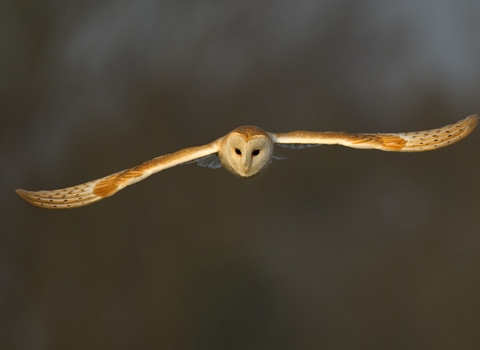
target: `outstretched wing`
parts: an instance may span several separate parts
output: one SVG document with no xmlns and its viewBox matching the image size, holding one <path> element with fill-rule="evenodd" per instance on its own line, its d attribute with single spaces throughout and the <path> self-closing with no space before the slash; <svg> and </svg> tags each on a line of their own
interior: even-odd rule
<svg viewBox="0 0 480 350">
<path fill-rule="evenodd" d="M 332 132 L 321 132 L 297 131 L 286 133 L 269 133 L 275 143 L 280 144 L 306 145 L 325 144 L 337 144 L 355 148 L 368 149 L 377 149 L 385 151 L 410 152 L 418 152 L 432 150 L 450 145 L 464 138 L 471 133 L 476 126 L 479 118 L 477 115 L 471 115 L 455 124 L 449 125 L 443 127 L 425 131 L 401 133 L 378 133 L 374 134 L 360 133 Z"/>
<path fill-rule="evenodd" d="M 28 191 L 21 189 L 15 190 L 19 195 L 28 202 L 39 207 L 51 209 L 61 209 L 81 207 L 95 202 L 112 195 L 122 189 L 126 187 L 142 180 L 155 173 L 177 165 L 195 160 L 218 152 L 218 141 L 202 146 L 188 148 L 152 159 L 132 168 L 95 180 L 78 185 L 62 189 L 47 191 Z"/>
</svg>

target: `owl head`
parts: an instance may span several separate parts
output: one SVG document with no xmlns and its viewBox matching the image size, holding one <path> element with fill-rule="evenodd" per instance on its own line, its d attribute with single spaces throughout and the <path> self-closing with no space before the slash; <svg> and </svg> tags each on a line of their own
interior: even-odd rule
<svg viewBox="0 0 480 350">
<path fill-rule="evenodd" d="M 247 178 L 256 175 L 269 164 L 272 158 L 274 144 L 272 138 L 264 131 L 258 127 L 250 126 L 242 126 L 227 134 L 223 141 L 223 144 L 218 154 L 220 160 L 223 166 L 232 173 L 241 177 Z"/>
</svg>

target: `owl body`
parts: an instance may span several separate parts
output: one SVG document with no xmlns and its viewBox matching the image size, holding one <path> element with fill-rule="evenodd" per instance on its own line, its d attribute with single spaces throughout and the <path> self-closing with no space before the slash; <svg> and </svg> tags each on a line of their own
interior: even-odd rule
<svg viewBox="0 0 480 350">
<path fill-rule="evenodd" d="M 16 192 L 26 201 L 36 206 L 51 209 L 75 208 L 90 204 L 112 195 L 122 189 L 144 179 L 153 174 L 180 164 L 195 162 L 199 165 L 214 168 L 223 167 L 230 172 L 242 178 L 248 178 L 259 174 L 274 159 L 274 145 L 286 146 L 293 148 L 302 148 L 306 146 L 325 144 L 330 145 L 337 144 L 354 148 L 402 152 L 419 152 L 433 150 L 450 145 L 464 138 L 471 133 L 478 123 L 478 115 L 472 115 L 456 123 L 439 128 L 424 131 L 403 133 L 355 133 L 333 132 L 297 131 L 285 133 L 275 133 L 267 132 L 256 126 L 241 126 L 222 137 L 206 145 L 187 148 L 152 159 L 132 168 L 121 171 L 111 175 L 75 186 L 56 190 L 38 191 L 27 191 L 19 188 Z"/>
</svg>

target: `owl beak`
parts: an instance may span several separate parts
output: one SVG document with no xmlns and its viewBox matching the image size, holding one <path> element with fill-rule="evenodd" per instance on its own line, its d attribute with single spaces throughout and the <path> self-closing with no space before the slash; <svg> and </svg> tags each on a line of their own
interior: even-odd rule
<svg viewBox="0 0 480 350">
<path fill-rule="evenodd" d="M 249 171 L 251 166 L 252 160 L 252 156 L 248 154 L 246 156 L 245 154 L 244 167 L 245 173 L 246 175 Z"/>
</svg>

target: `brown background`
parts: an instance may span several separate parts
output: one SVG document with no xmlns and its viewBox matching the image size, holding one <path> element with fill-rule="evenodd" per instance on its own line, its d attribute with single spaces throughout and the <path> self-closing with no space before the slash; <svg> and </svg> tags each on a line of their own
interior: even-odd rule
<svg viewBox="0 0 480 350">
<path fill-rule="evenodd" d="M 402 154 L 327 146 L 302 150 L 278 149 L 289 160 L 273 162 L 263 175 L 247 182 L 224 171 L 185 165 L 160 173 L 95 205 L 71 211 L 45 211 L 26 204 L 14 192 L 15 188 L 54 189 L 101 177 L 171 151 L 212 141 L 239 125 L 253 124 L 275 133 L 300 129 L 363 132 L 416 131 L 450 124 L 480 110 L 480 3 L 475 0 L 400 1 L 314 0 L 286 1 L 13 1 L 6 0 L 0 6 L 0 349 L 478 349 L 480 345 L 480 130 L 455 146 L 428 153 Z"/>
</svg>

